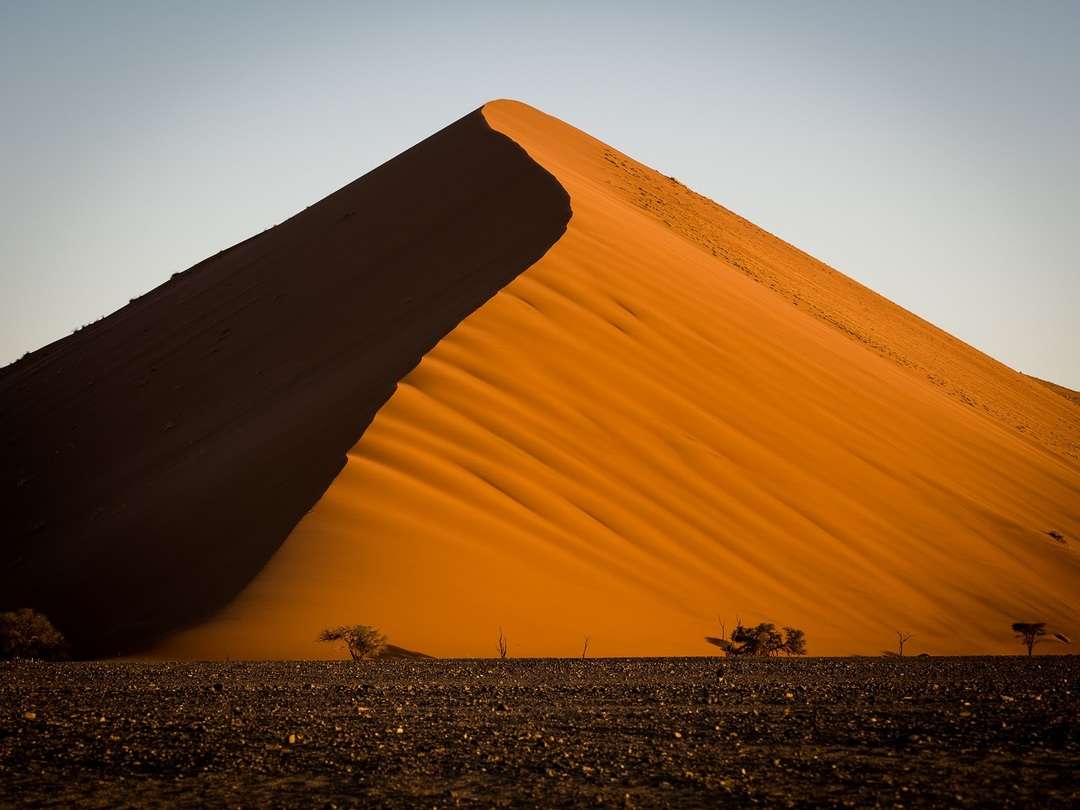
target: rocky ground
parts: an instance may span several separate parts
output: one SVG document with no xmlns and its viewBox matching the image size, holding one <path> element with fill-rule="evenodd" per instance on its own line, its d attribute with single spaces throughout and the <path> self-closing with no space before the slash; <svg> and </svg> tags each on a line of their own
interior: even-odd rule
<svg viewBox="0 0 1080 810">
<path fill-rule="evenodd" d="M 551 805 L 714 806 L 719 804 L 897 806 L 1076 806 L 1080 801 L 1080 657 L 966 659 L 829 659 L 737 661 L 718 659 L 383 661 L 371 663 L 0 664 L 0 805 L 385 806 Z"/>
</svg>

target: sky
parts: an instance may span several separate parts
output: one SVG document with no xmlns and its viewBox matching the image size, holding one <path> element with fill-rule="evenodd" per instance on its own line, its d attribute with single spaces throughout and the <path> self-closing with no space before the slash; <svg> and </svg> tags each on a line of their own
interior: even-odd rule
<svg viewBox="0 0 1080 810">
<path fill-rule="evenodd" d="M 1074 248 L 1080 208 L 1080 2 L 788 2 L 302 3 L 0 2 L 0 365 L 102 317 L 201 259 L 287 218 L 484 103 L 500 96 L 527 101 L 672 176 L 1016 369 L 1080 389 L 1080 269 Z"/>
</svg>

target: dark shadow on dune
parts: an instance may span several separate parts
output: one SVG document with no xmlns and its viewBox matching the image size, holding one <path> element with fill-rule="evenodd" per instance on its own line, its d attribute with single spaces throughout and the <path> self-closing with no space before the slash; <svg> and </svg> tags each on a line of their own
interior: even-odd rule
<svg viewBox="0 0 1080 810">
<path fill-rule="evenodd" d="M 344 458 L 403 376 L 461 320 L 543 255 L 563 234 L 572 212 L 566 190 L 512 141 L 489 128 L 478 110 L 287 221 L 197 265 L 101 321 L 0 371 L 0 497 L 4 530 L 0 551 L 0 609 L 30 606 L 47 613 L 85 656 L 125 653 L 217 611 L 257 573 L 343 467 Z"/>
</svg>

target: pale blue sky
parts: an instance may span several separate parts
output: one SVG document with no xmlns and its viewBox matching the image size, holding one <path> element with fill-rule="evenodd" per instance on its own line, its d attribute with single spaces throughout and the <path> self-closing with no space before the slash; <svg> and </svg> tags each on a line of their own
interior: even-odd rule
<svg viewBox="0 0 1080 810">
<path fill-rule="evenodd" d="M 559 117 L 686 183 L 1017 369 L 1080 389 L 1080 276 L 1074 239 L 1080 208 L 1080 2 L 1050 2 L 616 3 L 62 3 L 0 2 L 0 364 L 104 315 L 197 261 L 291 215 L 493 97 L 517 97 Z"/>
</svg>

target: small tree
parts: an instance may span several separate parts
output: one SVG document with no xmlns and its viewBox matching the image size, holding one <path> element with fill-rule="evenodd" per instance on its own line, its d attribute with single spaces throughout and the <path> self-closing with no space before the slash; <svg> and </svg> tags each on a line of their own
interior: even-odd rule
<svg viewBox="0 0 1080 810">
<path fill-rule="evenodd" d="M 28 608 L 24 608 L 15 611 L 0 613 L 0 659 L 21 658 L 47 660 L 62 660 L 68 658 L 68 647 L 63 635 L 58 631 L 44 615 Z"/>
<path fill-rule="evenodd" d="M 755 627 L 751 628 L 738 626 L 732 635 L 732 640 L 743 647 L 745 655 L 765 657 L 770 657 L 783 650 L 784 640 L 780 632 L 770 623 L 760 623 Z"/>
<path fill-rule="evenodd" d="M 785 627 L 783 635 L 770 623 L 761 623 L 754 627 L 744 626 L 739 618 L 729 638 L 724 638 L 726 631 L 725 623 L 721 620 L 722 637 L 705 637 L 707 642 L 721 648 L 727 656 L 769 657 L 783 653 L 789 655 L 805 655 L 806 650 L 805 631 L 791 627 Z"/>
<path fill-rule="evenodd" d="M 1027 654 L 1030 658 L 1033 652 L 1033 647 L 1038 643 L 1041 638 L 1047 634 L 1045 622 L 1036 622 L 1032 623 L 1022 622 L 1016 622 L 1011 625 L 1011 629 L 1015 632 L 1017 638 L 1027 649 Z"/>
<path fill-rule="evenodd" d="M 317 640 L 321 642 L 344 642 L 353 661 L 360 661 L 375 658 L 383 651 L 386 645 L 386 637 L 375 628 L 363 625 L 353 625 L 322 630 Z"/>
<path fill-rule="evenodd" d="M 806 655 L 806 648 L 805 633 L 803 630 L 791 627 L 784 627 L 785 637 L 783 652 L 788 655 L 802 656 Z"/>
<path fill-rule="evenodd" d="M 1050 635 L 1045 622 L 1014 622 L 1011 627 L 1020 643 L 1026 646 L 1029 658 L 1033 653 L 1033 646 L 1049 639 L 1045 638 Z M 1051 639 L 1067 644 L 1071 641 L 1062 633 L 1053 633 Z"/>
<path fill-rule="evenodd" d="M 897 629 L 896 633 L 898 640 L 898 653 L 899 657 L 904 657 L 904 646 L 913 636 L 909 633 L 905 633 Z"/>
</svg>

